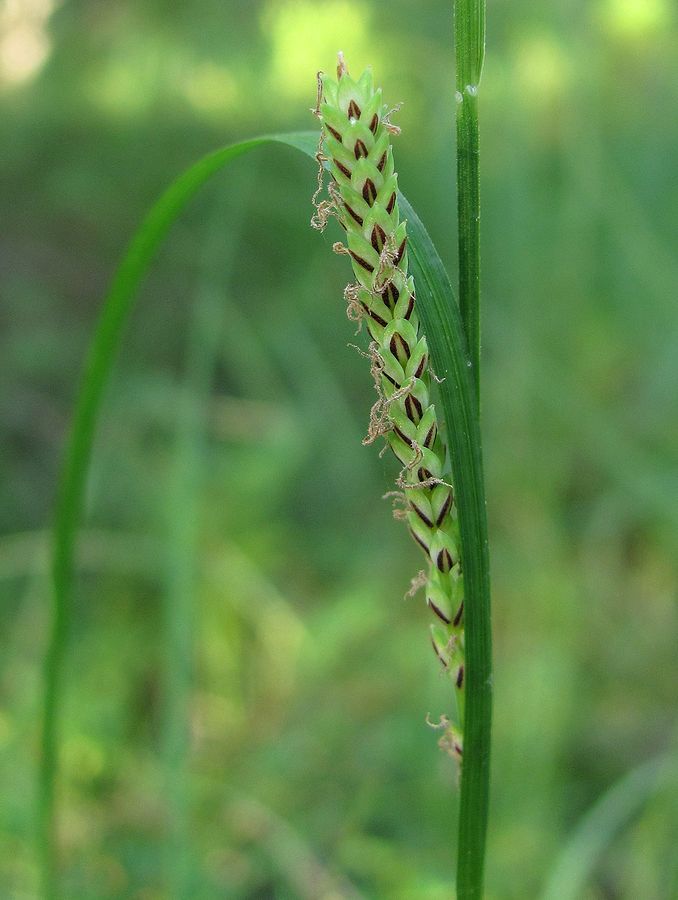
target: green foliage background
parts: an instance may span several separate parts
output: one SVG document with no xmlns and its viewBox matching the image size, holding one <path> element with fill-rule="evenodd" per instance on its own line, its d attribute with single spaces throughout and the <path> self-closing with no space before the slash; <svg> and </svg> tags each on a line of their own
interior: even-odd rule
<svg viewBox="0 0 678 900">
<path fill-rule="evenodd" d="M 373 396 L 364 360 L 345 347 L 354 338 L 340 299 L 348 268 L 308 226 L 314 172 L 295 153 L 279 148 L 242 160 L 205 190 L 174 229 L 141 296 L 108 392 L 94 457 L 70 652 L 62 759 L 62 849 L 67 897 L 166 898 L 182 882 L 191 897 L 449 897 L 453 874 L 455 773 L 423 719 L 448 711 L 452 694 L 427 646 L 425 609 L 403 595 L 420 562 L 417 551 L 379 497 L 392 487 L 393 463 L 360 444 Z M 488 897 L 538 897 L 581 814 L 617 779 L 674 744 L 676 664 L 676 284 L 678 17 L 669 0 L 553 0 L 545 5 L 496 1 L 488 11 L 488 52 L 482 92 L 484 316 L 483 419 L 492 550 L 495 652 L 495 731 Z M 1 228 L 0 478 L 0 880 L 3 895 L 28 899 L 38 892 L 33 840 L 41 666 L 48 614 L 47 536 L 64 436 L 87 343 L 115 262 L 147 207 L 178 172 L 210 148 L 260 132 L 313 127 L 314 77 L 341 46 L 356 72 L 370 62 L 389 99 L 403 102 L 397 151 L 400 182 L 454 273 L 453 68 L 449 4 L 357 1 L 213 2 L 7 0 L 0 6 Z M 678 892 L 674 852 L 676 788 L 656 792 L 599 858 L 585 898 L 670 898 Z M 188 707 L 189 744 L 166 714 L 168 700 Z M 183 643 L 192 648 L 189 669 L 175 655 Z"/>
</svg>

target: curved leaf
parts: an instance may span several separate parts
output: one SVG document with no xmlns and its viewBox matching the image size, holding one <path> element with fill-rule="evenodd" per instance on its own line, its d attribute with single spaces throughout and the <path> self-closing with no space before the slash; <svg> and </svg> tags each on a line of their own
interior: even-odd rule
<svg viewBox="0 0 678 900">
<path fill-rule="evenodd" d="M 156 202 L 133 238 L 112 281 L 88 355 L 76 405 L 59 486 L 53 531 L 52 560 L 53 598 L 51 631 L 45 660 L 39 834 L 45 897 L 57 896 L 55 793 L 58 757 L 58 726 L 74 567 L 75 538 L 81 515 L 94 434 L 105 385 L 139 286 L 167 232 L 190 199 L 210 177 L 234 159 L 264 144 L 279 143 L 294 147 L 313 158 L 318 140 L 315 131 L 258 137 L 208 154 L 179 177 Z M 489 576 L 479 428 L 474 411 L 474 388 L 468 367 L 462 327 L 449 279 L 430 239 L 410 205 L 401 197 L 402 208 L 409 223 L 409 244 L 421 315 L 425 326 L 436 370 L 447 377 L 440 390 L 446 420 L 461 523 L 461 536 L 468 604 L 466 628 L 467 686 L 465 757 L 462 779 L 459 857 L 459 871 L 482 872 L 488 793 L 490 703 Z"/>
<path fill-rule="evenodd" d="M 77 398 L 58 489 L 53 529 L 51 572 L 53 584 L 52 620 L 44 667 L 44 692 L 39 793 L 39 815 L 38 838 L 42 865 L 43 891 L 46 897 L 57 897 L 55 794 L 58 759 L 58 725 L 67 634 L 69 629 L 70 597 L 73 579 L 75 539 L 81 514 L 94 434 L 103 393 L 137 290 L 169 229 L 189 201 L 208 179 L 231 161 L 257 147 L 273 143 L 287 144 L 313 157 L 317 140 L 316 133 L 306 132 L 258 137 L 223 148 L 205 156 L 176 179 L 153 206 L 130 242 L 110 286 L 88 354 Z"/>
</svg>

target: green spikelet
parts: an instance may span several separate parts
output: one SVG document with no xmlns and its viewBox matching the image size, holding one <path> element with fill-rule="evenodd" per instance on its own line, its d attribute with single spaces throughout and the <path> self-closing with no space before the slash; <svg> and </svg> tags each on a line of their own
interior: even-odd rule
<svg viewBox="0 0 678 900">
<path fill-rule="evenodd" d="M 405 519 L 412 535 L 427 556 L 428 572 L 424 573 L 427 602 L 437 619 L 431 627 L 432 646 L 444 669 L 449 672 L 456 686 L 459 724 L 463 724 L 464 662 L 463 612 L 463 580 L 459 550 L 459 535 L 453 488 L 444 478 L 447 452 L 439 431 L 436 410 L 430 399 L 430 376 L 426 338 L 419 329 L 413 280 L 408 274 L 406 221 L 400 222 L 391 138 L 399 129 L 391 123 L 380 89 L 375 89 L 369 68 L 356 81 L 350 77 L 340 53 L 336 80 L 319 72 L 316 114 L 323 125 L 318 155 L 320 165 L 319 188 L 314 198 L 316 213 L 311 224 L 322 230 L 330 216 L 336 217 L 345 232 L 345 244 L 334 244 L 335 252 L 349 254 L 357 281 L 345 288 L 349 318 L 364 320 L 370 335 L 369 356 L 378 399 L 372 409 L 366 444 L 383 435 L 402 468 L 397 481 L 403 508 L 396 510 L 396 517 Z M 460 729 L 449 728 L 441 743 L 460 758 L 462 745 Z M 319 201 L 323 170 L 329 170 L 328 199 Z"/>
</svg>

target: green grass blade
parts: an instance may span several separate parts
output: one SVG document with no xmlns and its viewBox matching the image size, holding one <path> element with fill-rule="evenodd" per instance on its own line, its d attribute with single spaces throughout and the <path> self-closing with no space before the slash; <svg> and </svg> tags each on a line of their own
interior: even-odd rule
<svg viewBox="0 0 678 900">
<path fill-rule="evenodd" d="M 457 897 L 462 898 L 482 898 L 484 859 L 488 811 L 492 689 L 489 559 L 480 432 L 476 408 L 475 386 L 460 313 L 447 274 L 431 240 L 409 203 L 402 196 L 399 200 L 403 216 L 407 219 L 411 270 L 415 280 L 418 309 L 431 352 L 434 370 L 444 381 L 439 388 L 447 431 L 459 517 L 465 593 L 465 685 L 464 759 L 462 769 L 457 876 Z"/>
<path fill-rule="evenodd" d="M 204 157 L 174 181 L 152 208 L 130 243 L 110 286 L 89 352 L 77 400 L 57 496 L 53 533 L 52 558 L 53 605 L 44 672 L 42 737 L 39 788 L 38 835 L 44 895 L 49 898 L 58 896 L 55 821 L 55 793 L 58 745 L 58 726 L 66 641 L 69 627 L 70 599 L 73 580 L 75 539 L 81 513 L 94 433 L 104 388 L 137 290 L 167 232 L 186 204 L 208 179 L 237 157 L 265 144 L 283 143 L 313 155 L 317 141 L 316 133 L 263 136 L 220 149 Z"/>
<path fill-rule="evenodd" d="M 639 765 L 610 787 L 581 819 L 561 851 L 555 867 L 542 896 L 542 900 L 572 900 L 584 896 L 588 880 L 598 860 L 620 830 L 642 807 L 650 797 L 671 779 L 676 777 L 676 761 L 672 754 L 664 754 Z"/>
<path fill-rule="evenodd" d="M 53 533 L 52 564 L 53 594 L 52 620 L 45 663 L 39 822 L 39 841 L 45 897 L 58 897 L 56 841 L 55 792 L 58 758 L 58 729 L 63 683 L 63 673 L 73 581 L 75 540 L 81 514 L 94 433 L 105 385 L 139 286 L 169 228 L 195 193 L 210 177 L 234 159 L 262 145 L 281 142 L 314 157 L 318 137 L 316 132 L 259 137 L 222 149 L 203 158 L 170 185 L 149 213 L 131 242 L 109 290 L 85 366 L 59 486 Z M 411 257 L 418 285 L 419 307 L 430 341 L 435 369 L 447 379 L 441 388 L 462 523 L 461 536 L 469 606 L 467 614 L 467 681 L 466 744 L 468 756 L 462 777 L 459 870 L 465 873 L 460 883 L 481 885 L 487 809 L 490 715 L 489 577 L 480 443 L 473 384 L 459 314 L 445 270 L 425 230 L 403 197 L 403 209 L 409 221 Z M 469 891 L 461 896 L 481 896 Z"/>
<path fill-rule="evenodd" d="M 456 69 L 456 99 L 458 244 L 459 270 L 459 305 L 468 345 L 478 404 L 480 393 L 480 195 L 479 172 L 478 91 L 484 61 L 485 41 L 485 0 L 455 0 L 454 7 Z"/>
</svg>

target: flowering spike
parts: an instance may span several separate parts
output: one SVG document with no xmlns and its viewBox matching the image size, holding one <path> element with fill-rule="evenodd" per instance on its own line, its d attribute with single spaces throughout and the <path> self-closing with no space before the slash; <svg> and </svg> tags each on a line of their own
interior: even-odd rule
<svg viewBox="0 0 678 900">
<path fill-rule="evenodd" d="M 369 68 L 357 81 L 350 77 L 342 53 L 338 54 L 337 79 L 319 74 L 319 102 L 315 111 L 323 126 L 317 160 L 331 175 L 327 199 L 317 203 L 313 226 L 323 229 L 330 215 L 336 216 L 345 231 L 346 246 L 335 244 L 336 250 L 349 256 L 357 282 L 346 287 L 349 318 L 364 317 L 371 340 L 368 354 L 378 396 L 371 414 L 366 444 L 383 435 L 402 468 L 397 482 L 403 493 L 405 510 L 398 510 L 398 517 L 406 519 L 411 535 L 427 557 L 426 601 L 434 617 L 430 636 L 435 654 L 456 687 L 459 725 L 463 727 L 464 658 L 463 593 L 457 514 L 452 486 L 443 478 L 447 454 L 431 399 L 427 341 L 419 328 L 413 280 L 408 274 L 406 221 L 400 222 L 391 138 L 399 130 L 389 122 L 389 110 L 382 102 L 381 89 L 375 89 Z M 462 738 L 460 727 L 453 730 L 455 755 L 461 760 Z"/>
</svg>

